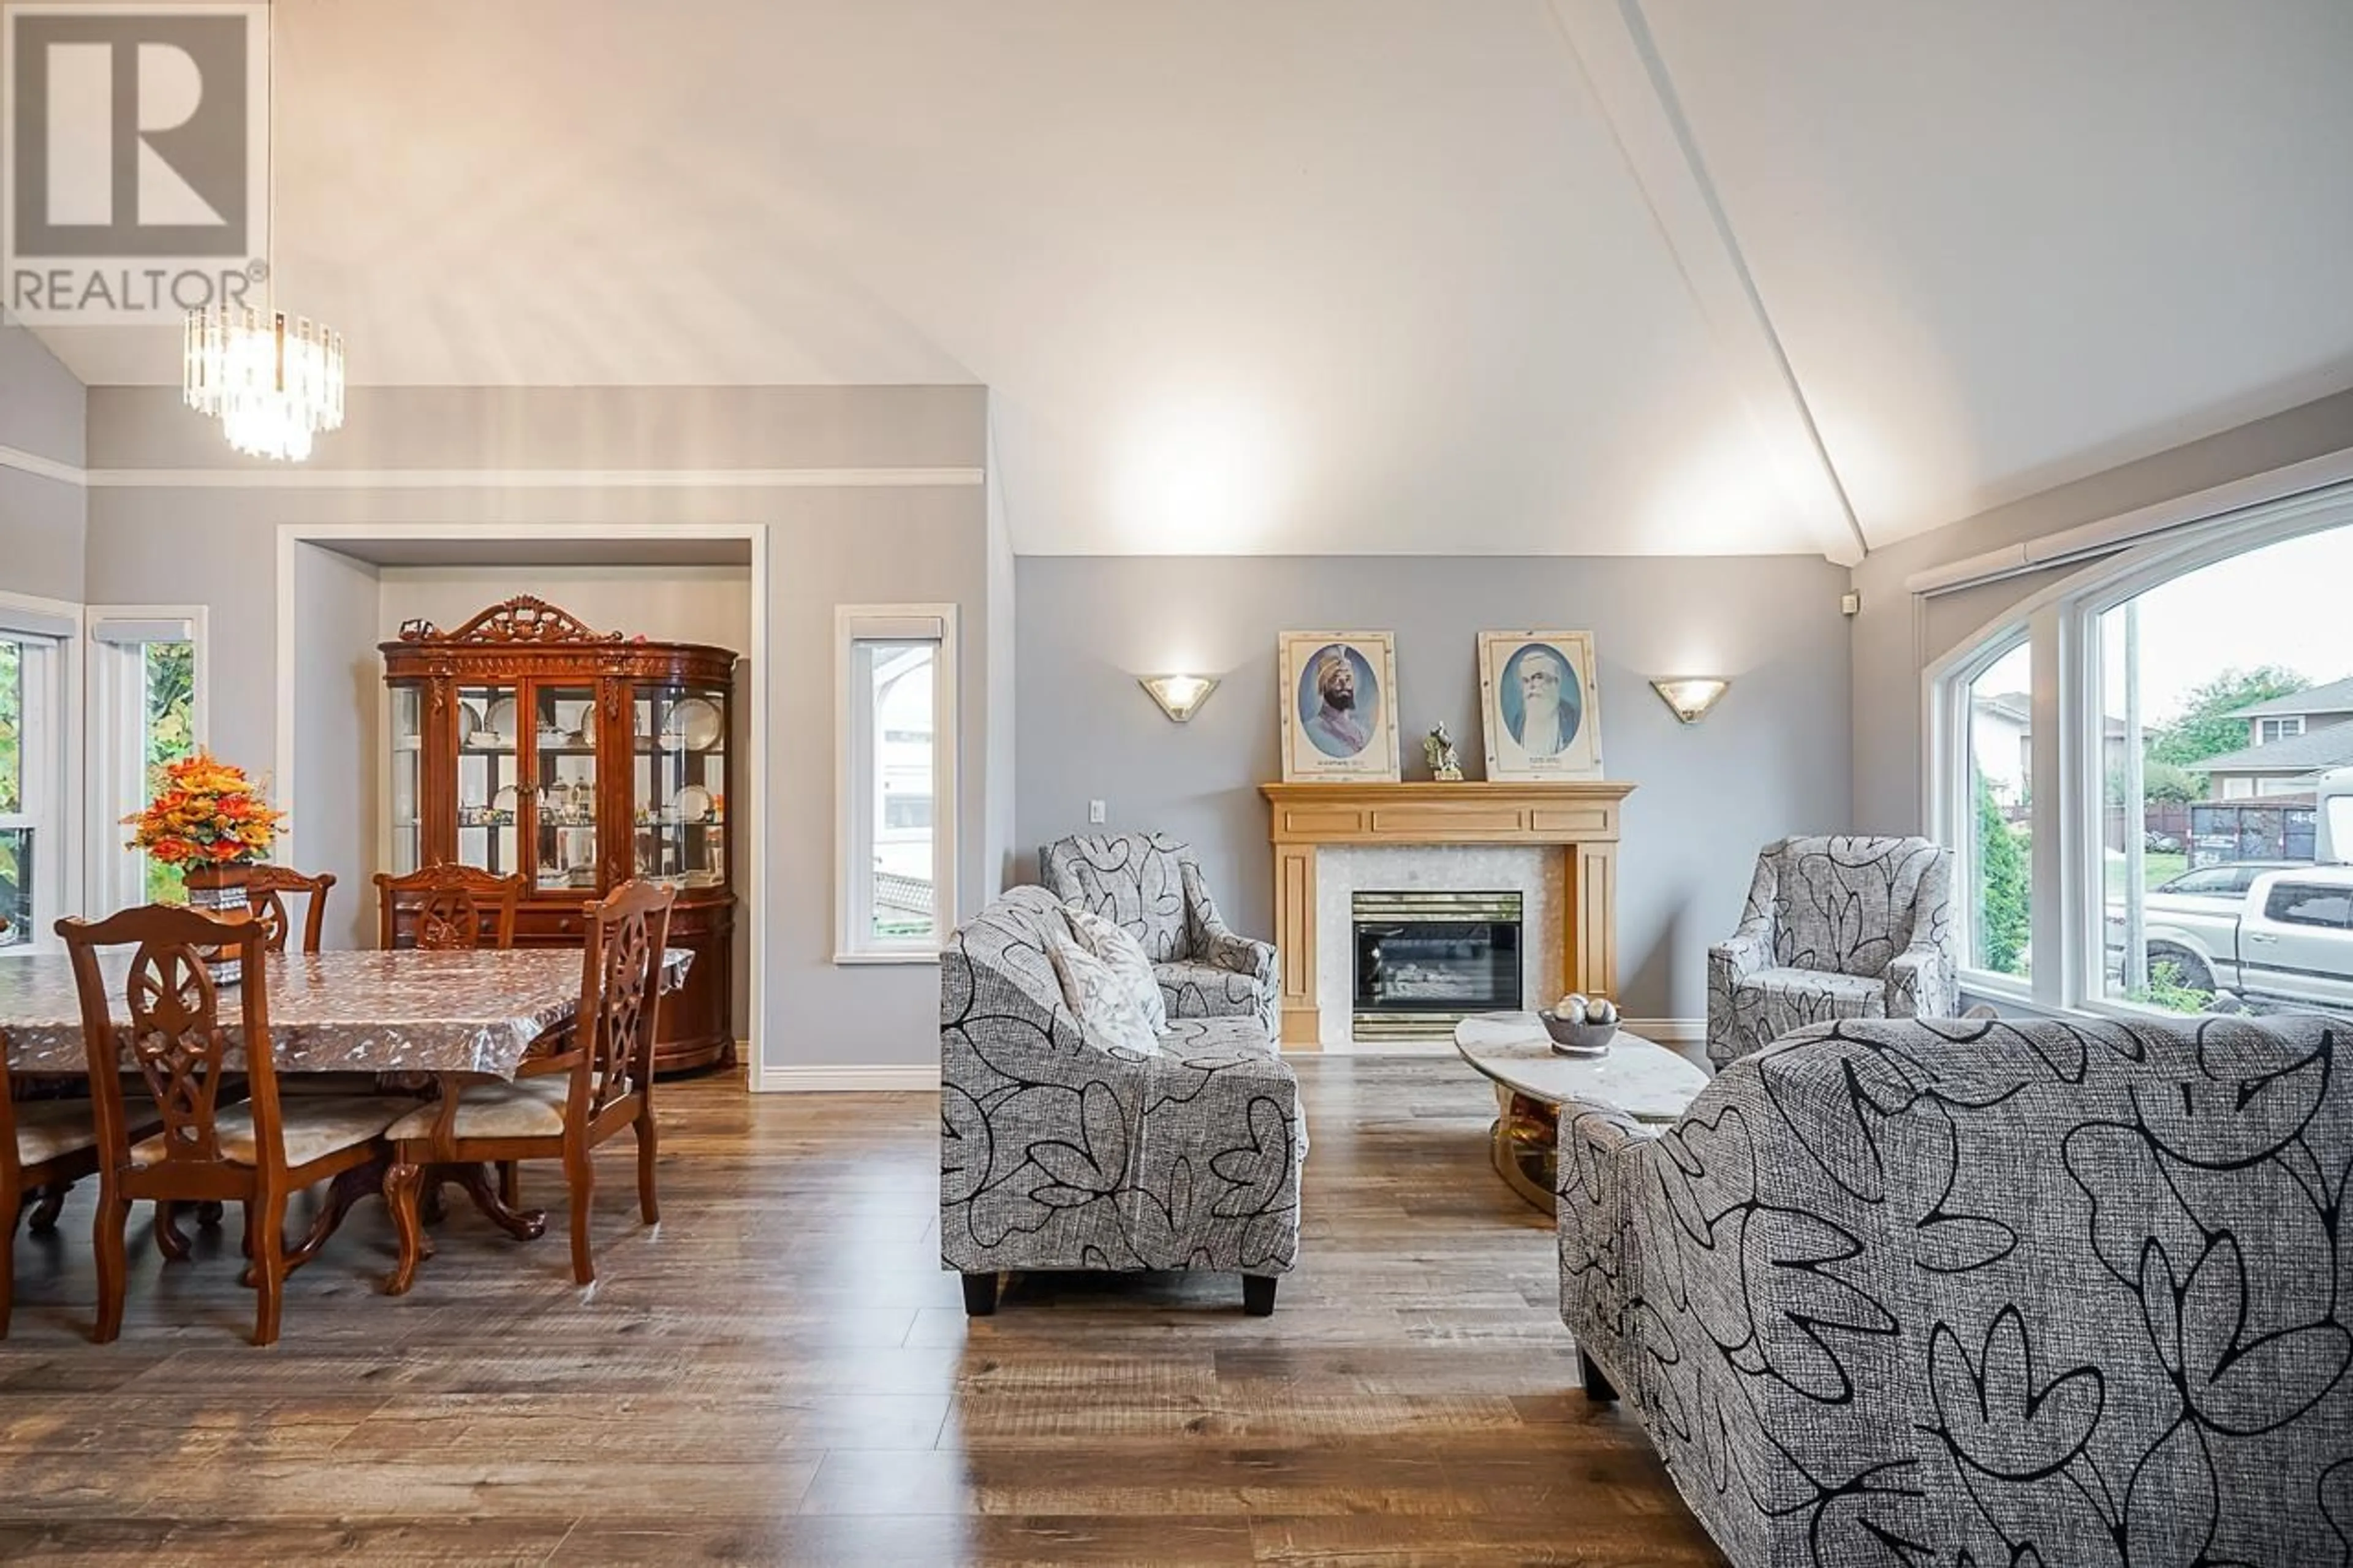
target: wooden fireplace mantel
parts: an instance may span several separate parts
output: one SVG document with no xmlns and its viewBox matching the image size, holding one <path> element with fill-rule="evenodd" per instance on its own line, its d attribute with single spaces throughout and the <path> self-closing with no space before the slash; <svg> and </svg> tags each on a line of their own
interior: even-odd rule
<svg viewBox="0 0 2353 1568">
<path fill-rule="evenodd" d="M 1622 801 L 1636 786 L 1620 781 L 1552 783 L 1271 784 L 1261 787 L 1271 806 L 1274 871 L 1276 942 L 1282 958 L 1282 1042 L 1286 1048 L 1314 1050 L 1321 1041 L 1316 997 L 1316 848 L 1325 845 L 1487 845 L 1557 847 L 1562 850 L 1567 905 L 1564 972 L 1571 988 L 1588 994 L 1614 996 L 1616 988 L 1615 867 Z"/>
</svg>

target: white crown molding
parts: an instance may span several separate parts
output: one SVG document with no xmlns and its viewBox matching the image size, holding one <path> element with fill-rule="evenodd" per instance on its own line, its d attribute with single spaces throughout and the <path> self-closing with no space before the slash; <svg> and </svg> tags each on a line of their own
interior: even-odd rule
<svg viewBox="0 0 2353 1568">
<path fill-rule="evenodd" d="M 300 468 L 87 468 L 11 447 L 0 446 L 0 466 L 77 487 L 105 489 L 262 489 L 310 490 L 568 489 L 977 488 L 986 482 L 986 469 L 976 467 L 600 469 L 576 468 L 430 468 L 344 469 Z"/>
<path fill-rule="evenodd" d="M 87 470 L 86 483 L 92 488 L 337 489 L 575 489 L 975 488 L 985 483 L 985 470 L 979 468 L 695 468 L 691 469 L 447 468 L 347 469 L 288 468 L 263 469 L 166 468 L 106 468 Z"/>
<path fill-rule="evenodd" d="M 764 1064 L 758 1073 L 756 1088 L 759 1092 L 810 1093 L 820 1092 L 937 1092 L 942 1079 L 939 1066 L 935 1064 L 871 1066 L 823 1066 Z"/>
<path fill-rule="evenodd" d="M 1868 552 L 1869 544 L 1748 266 L 1637 0 L 1553 0 L 1551 9 L 1585 84 L 1597 102 L 1722 355 L 1725 367 L 1756 422 L 1786 491 L 1815 530 L 1829 560 L 1851 567 Z"/>
<path fill-rule="evenodd" d="M 77 466 L 12 447 L 0 446 L 0 468 L 12 469 L 79 488 L 87 485 L 87 471 Z"/>
</svg>

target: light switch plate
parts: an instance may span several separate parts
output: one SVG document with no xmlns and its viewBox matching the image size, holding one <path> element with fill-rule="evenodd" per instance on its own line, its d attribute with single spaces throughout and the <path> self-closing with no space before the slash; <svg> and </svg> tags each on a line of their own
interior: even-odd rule
<svg viewBox="0 0 2353 1568">
<path fill-rule="evenodd" d="M 1090 799 L 1088 808 L 1088 820 L 1091 825 L 1104 825 L 1107 820 L 1107 810 L 1105 801 L 1101 799 Z"/>
</svg>

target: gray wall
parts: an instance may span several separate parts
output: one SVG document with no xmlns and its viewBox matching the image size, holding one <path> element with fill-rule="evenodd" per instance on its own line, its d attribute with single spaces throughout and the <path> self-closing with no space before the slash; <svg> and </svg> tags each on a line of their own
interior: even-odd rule
<svg viewBox="0 0 2353 1568">
<path fill-rule="evenodd" d="M 79 486 L 0 464 L 0 590 L 73 602 L 84 599 L 84 491 Z M 53 461 L 78 466 L 83 462 L 85 437 L 84 387 L 29 333 L 15 326 L 0 326 L 0 445 Z"/>
<path fill-rule="evenodd" d="M 2022 575 L 1923 601 L 1904 590 L 1906 576 L 1975 554 L 2114 517 L 2353 446 L 2353 391 L 2324 399 L 2011 503 L 1873 552 L 1852 574 L 1863 601 L 1852 638 L 1854 817 L 1857 831 L 1916 832 L 1922 827 L 1922 671 L 1987 624 L 2055 580 L 2084 569 L 2087 562 Z"/>
<path fill-rule="evenodd" d="M 377 869 L 384 762 L 381 716 L 382 670 L 378 651 L 379 584 L 374 567 L 324 549 L 304 545 L 294 550 L 294 639 L 302 655 L 294 667 L 293 709 L 294 774 L 280 802 L 298 816 L 289 824 L 297 836 L 295 862 L 307 873 L 332 872 L 337 879 L 322 942 L 330 949 L 373 948 L 378 937 L 371 878 Z M 208 701 L 217 714 L 225 694 L 216 669 Z"/>
<path fill-rule="evenodd" d="M 212 739 L 226 756 L 266 763 L 274 750 L 276 539 L 280 524 L 441 522 L 743 522 L 765 527 L 768 552 L 765 596 L 771 664 L 763 674 L 765 756 L 746 761 L 766 817 L 765 1015 L 758 1029 L 766 1062 L 778 1066 L 928 1065 L 936 1062 L 936 971 L 929 966 L 838 968 L 830 963 L 834 877 L 833 609 L 838 603 L 950 601 L 961 608 L 960 910 L 976 910 L 997 888 L 984 867 L 992 679 L 986 491 L 981 487 L 751 488 L 712 471 L 694 483 L 646 489 L 131 487 L 90 490 L 88 563 L 90 596 L 112 602 L 201 602 L 212 606 Z M 354 389 L 347 429 L 323 440 L 306 475 L 342 468 L 975 468 L 984 464 L 987 392 L 977 386 L 869 389 Z M 167 389 L 100 388 L 90 393 L 90 462 L 93 468 L 244 468 Z"/>
<path fill-rule="evenodd" d="M 1280 777 L 1275 668 L 1278 631 L 1310 628 L 1388 629 L 1396 633 L 1406 777 L 1426 777 L 1419 738 L 1440 719 L 1457 739 L 1471 777 L 1483 773 L 1474 635 L 1483 629 L 1535 626 L 1592 629 L 1600 662 L 1601 738 L 1608 775 L 1638 784 L 1626 807 L 1620 906 L 1622 999 L 1630 1016 L 1690 1019 L 1704 1015 L 1704 947 L 1735 926 L 1758 845 L 1785 833 L 1838 828 L 1849 820 L 1848 631 L 1837 604 L 1848 574 L 1821 560 L 1796 557 L 1684 559 L 1186 558 L 1024 557 L 1018 562 L 1017 808 L 1023 878 L 1033 876 L 1037 845 L 1085 826 L 1088 800 L 1105 799 L 1111 828 L 1166 829 L 1194 843 L 1230 921 L 1262 936 L 1272 921 L 1268 816 L 1258 785 Z M 1734 688 L 1702 724 L 1683 727 L 1648 687 L 1653 677 L 1723 673 Z M 1135 682 L 1140 675 L 1174 671 L 1216 675 L 1223 682 L 1187 726 L 1172 725 Z"/>
</svg>

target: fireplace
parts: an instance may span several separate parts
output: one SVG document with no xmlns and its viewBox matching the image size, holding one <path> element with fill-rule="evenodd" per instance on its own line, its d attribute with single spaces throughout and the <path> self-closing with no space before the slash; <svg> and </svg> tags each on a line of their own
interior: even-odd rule
<svg viewBox="0 0 2353 1568">
<path fill-rule="evenodd" d="M 1521 1008 L 1523 996 L 1522 931 L 1524 900 L 1520 892 L 1357 891 L 1352 897 L 1355 956 L 1354 1036 L 1359 1039 L 1450 1039 L 1454 1025 L 1469 1014 Z"/>
</svg>

